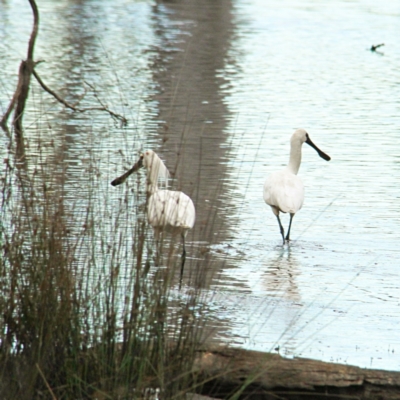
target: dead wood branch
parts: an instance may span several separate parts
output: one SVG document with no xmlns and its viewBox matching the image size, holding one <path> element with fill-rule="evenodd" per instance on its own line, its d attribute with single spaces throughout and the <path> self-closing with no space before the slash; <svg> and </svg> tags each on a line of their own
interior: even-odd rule
<svg viewBox="0 0 400 400">
<path fill-rule="evenodd" d="M 375 400 L 383 400 L 400 399 L 400 372 L 365 369 L 353 366 L 323 362 L 304 358 L 286 359 L 277 354 L 262 353 L 240 349 L 220 348 L 215 348 L 199 351 L 196 363 L 198 381 L 207 383 L 203 385 L 202 394 L 220 398 L 241 398 L 266 400 L 273 399 L 328 399 L 335 400 L 344 399 Z"/>
<path fill-rule="evenodd" d="M 29 0 L 32 10 L 34 19 L 33 26 L 28 46 L 27 59 L 21 62 L 19 69 L 18 81 L 17 88 L 6 111 L 1 120 L 0 124 L 8 134 L 8 130 L 6 127 L 8 119 L 13 109 L 15 108 L 14 118 L 13 122 L 17 139 L 21 139 L 22 135 L 22 119 L 25 106 L 29 91 L 31 73 L 34 67 L 33 63 L 34 47 L 38 32 L 39 20 L 39 14 L 37 6 L 34 0 Z"/>
<path fill-rule="evenodd" d="M 19 82 L 18 87 L 19 89 L 16 101 L 16 105 L 13 122 L 16 136 L 18 140 L 22 140 L 23 129 L 22 120 L 29 92 L 31 75 L 34 67 L 33 59 L 35 42 L 38 34 L 39 18 L 39 14 L 37 6 L 34 0 L 29 0 L 32 9 L 34 20 L 33 26 L 29 42 L 26 62 L 22 60 L 19 71 Z"/>
<path fill-rule="evenodd" d="M 100 103 L 101 107 L 78 108 L 76 105 L 72 105 L 58 95 L 45 84 L 34 68 L 40 61 L 36 63 L 33 60 L 35 42 L 38 34 L 39 24 L 39 12 L 35 0 L 29 0 L 32 9 L 34 20 L 33 26 L 28 46 L 27 59 L 21 62 L 19 70 L 17 87 L 7 109 L 0 122 L 0 125 L 9 137 L 10 135 L 9 130 L 7 126 L 7 122 L 13 110 L 15 110 L 14 113 L 13 123 L 17 144 L 23 150 L 23 128 L 22 121 L 29 92 L 32 73 L 40 85 L 45 91 L 52 95 L 55 99 L 66 107 L 74 111 L 83 113 L 89 111 L 105 111 L 114 119 L 120 121 L 123 126 L 127 124 L 126 118 L 112 111 L 105 105 L 101 101 L 94 91 L 95 99 Z M 23 154 L 23 151 L 18 152 Z"/>
<path fill-rule="evenodd" d="M 34 18 L 34 22 L 33 27 L 30 38 L 28 47 L 27 60 L 33 60 L 34 49 L 35 43 L 37 37 L 39 25 L 39 14 L 37 6 L 34 0 L 29 0 L 29 2 L 31 6 Z"/>
<path fill-rule="evenodd" d="M 115 119 L 120 121 L 123 125 L 127 125 L 127 119 L 121 115 L 117 114 L 112 111 L 105 105 L 99 99 L 95 93 L 95 97 L 99 102 L 102 107 L 97 107 L 79 108 L 69 103 L 58 95 L 46 85 L 35 70 L 32 70 L 33 74 L 36 79 L 42 88 L 51 95 L 59 102 L 68 108 L 74 111 L 82 113 L 89 111 L 104 111 L 108 113 Z"/>
</svg>

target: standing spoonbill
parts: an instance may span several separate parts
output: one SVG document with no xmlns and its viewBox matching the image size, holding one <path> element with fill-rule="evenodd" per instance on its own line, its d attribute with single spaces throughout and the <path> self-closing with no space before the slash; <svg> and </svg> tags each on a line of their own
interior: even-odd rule
<svg viewBox="0 0 400 400">
<path fill-rule="evenodd" d="M 183 250 L 181 260 L 181 265 L 180 284 L 182 279 L 186 256 L 185 239 L 188 230 L 194 226 L 195 220 L 195 208 L 193 203 L 189 196 L 180 191 L 162 190 L 158 190 L 158 177 L 167 179 L 169 176 L 169 172 L 165 165 L 155 152 L 150 149 L 141 154 L 139 159 L 129 171 L 112 181 L 111 185 L 116 186 L 123 183 L 131 174 L 137 171 L 142 167 L 146 168 L 147 172 L 147 194 L 148 198 L 147 209 L 147 216 L 149 224 L 153 227 L 156 241 L 157 243 L 162 232 L 165 231 L 175 234 L 180 234 L 183 245 Z"/>
<path fill-rule="evenodd" d="M 301 162 L 301 151 L 303 143 L 306 143 L 316 150 L 320 157 L 328 161 L 332 158 L 320 150 L 311 140 L 307 132 L 303 129 L 297 129 L 293 134 L 291 138 L 291 146 L 289 164 L 281 171 L 275 172 L 268 176 L 265 182 L 263 193 L 264 201 L 270 206 L 278 221 L 284 245 L 286 241 L 290 241 L 290 231 L 293 218 L 296 212 L 300 210 L 303 204 L 304 198 L 304 186 L 301 178 L 297 176 Z M 287 234 L 285 239 L 284 230 L 279 217 L 279 212 L 290 213 L 290 220 Z"/>
</svg>

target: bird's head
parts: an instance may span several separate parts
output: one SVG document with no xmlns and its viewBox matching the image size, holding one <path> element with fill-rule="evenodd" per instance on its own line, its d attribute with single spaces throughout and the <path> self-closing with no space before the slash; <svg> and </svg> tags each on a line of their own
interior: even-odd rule
<svg viewBox="0 0 400 400">
<path fill-rule="evenodd" d="M 294 142 L 302 144 L 306 142 L 307 142 L 308 137 L 308 133 L 303 129 L 297 129 L 293 134 L 291 140 L 292 144 Z"/>
<path fill-rule="evenodd" d="M 316 150 L 320 157 L 327 161 L 331 159 L 329 155 L 328 155 L 322 151 L 312 142 L 308 133 L 303 129 L 297 129 L 293 134 L 291 140 L 292 147 L 294 145 L 299 145 L 300 143 L 300 147 L 303 143 L 306 143 Z"/>
<path fill-rule="evenodd" d="M 140 154 L 140 159 L 142 160 L 143 166 L 143 167 L 147 169 L 150 169 L 154 166 L 152 165 L 156 166 L 158 163 L 159 158 L 157 154 L 152 150 L 147 150 Z"/>
<path fill-rule="evenodd" d="M 124 183 L 127 178 L 132 174 L 136 172 L 143 167 L 147 170 L 147 177 L 148 185 L 152 185 L 156 187 L 159 176 L 160 177 L 165 179 L 165 185 L 167 186 L 168 182 L 169 172 L 165 165 L 155 152 L 151 150 L 147 150 L 141 154 L 138 160 L 131 169 L 121 176 L 115 179 L 111 183 L 111 185 L 116 186 Z"/>
</svg>

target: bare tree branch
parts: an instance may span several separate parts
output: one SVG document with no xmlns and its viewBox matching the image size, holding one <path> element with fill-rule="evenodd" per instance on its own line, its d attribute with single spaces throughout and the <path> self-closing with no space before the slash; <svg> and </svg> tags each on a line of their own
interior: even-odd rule
<svg viewBox="0 0 400 400">
<path fill-rule="evenodd" d="M 16 89 L 6 112 L 3 116 L 0 125 L 7 133 L 8 129 L 6 125 L 9 117 L 16 105 L 17 107 L 14 116 L 14 121 L 13 121 L 16 131 L 17 136 L 22 134 L 22 116 L 24 111 L 26 99 L 29 93 L 30 75 L 32 69 L 34 46 L 38 32 L 39 18 L 38 8 L 34 0 L 29 0 L 33 13 L 34 21 L 27 52 L 27 60 L 21 62 L 19 69 L 18 82 Z"/>
<path fill-rule="evenodd" d="M 33 29 L 32 30 L 29 42 L 27 56 L 27 60 L 33 60 L 34 47 L 36 39 L 38 33 L 39 21 L 39 14 L 37 6 L 34 0 L 29 0 L 33 13 L 34 19 Z"/>
<path fill-rule="evenodd" d="M 19 73 L 19 88 L 13 122 L 16 136 L 21 140 L 23 133 L 22 118 L 24 113 L 25 107 L 29 92 L 31 76 L 34 66 L 33 56 L 35 43 L 38 34 L 39 18 L 39 12 L 35 0 L 29 0 L 32 9 L 34 20 L 33 26 L 29 42 L 27 56 L 27 60 L 21 62 Z"/>
<path fill-rule="evenodd" d="M 17 89 L 15 91 L 9 105 L 7 110 L 3 116 L 1 120 L 0 125 L 6 132 L 8 134 L 9 134 L 9 130 L 8 129 L 7 124 L 9 117 L 15 106 L 16 101 L 20 91 L 20 82 L 18 81 Z"/>
<path fill-rule="evenodd" d="M 120 121 L 123 125 L 127 125 L 127 119 L 121 115 L 117 114 L 112 111 L 105 105 L 101 101 L 96 94 L 94 94 L 95 98 L 100 102 L 101 107 L 78 108 L 76 105 L 72 105 L 58 95 L 45 84 L 37 73 L 33 68 L 32 72 L 36 79 L 43 89 L 55 98 L 55 99 L 66 107 L 74 111 L 82 113 L 89 111 L 105 111 L 109 113 L 112 117 Z M 87 83 L 85 83 L 89 86 L 94 90 L 92 86 Z"/>
<path fill-rule="evenodd" d="M 80 108 L 76 107 L 80 100 L 74 105 L 72 105 L 58 95 L 45 84 L 34 69 L 39 62 L 35 63 L 33 59 L 35 42 L 38 34 L 39 24 L 39 12 L 35 0 L 29 0 L 32 9 L 34 20 L 33 26 L 28 46 L 27 59 L 22 61 L 20 65 L 18 79 L 18 84 L 7 110 L 0 121 L 0 125 L 9 137 L 10 135 L 9 130 L 7 126 L 7 122 L 13 110 L 15 110 L 14 114 L 13 123 L 17 141 L 23 148 L 23 133 L 22 118 L 24 114 L 25 107 L 29 92 L 32 73 L 42 88 L 54 97 L 55 99 L 66 107 L 74 111 L 83 113 L 89 111 L 105 111 L 113 118 L 121 122 L 122 126 L 127 124 L 127 119 L 121 115 L 113 112 L 100 100 L 92 86 L 88 84 L 92 89 L 96 100 L 100 103 L 101 107 Z"/>
<path fill-rule="evenodd" d="M 60 97 L 44 83 L 38 74 L 34 69 L 33 72 L 32 70 L 34 76 L 42 88 L 51 95 L 59 102 L 61 103 L 68 108 L 72 109 L 72 110 L 76 111 L 76 108 Z"/>
</svg>

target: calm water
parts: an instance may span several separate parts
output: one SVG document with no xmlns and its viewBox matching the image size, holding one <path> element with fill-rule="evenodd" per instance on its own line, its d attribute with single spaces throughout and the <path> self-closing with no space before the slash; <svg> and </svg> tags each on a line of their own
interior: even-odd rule
<svg viewBox="0 0 400 400">
<path fill-rule="evenodd" d="M 62 155 L 68 175 L 66 195 L 77 212 L 87 193 L 80 183 L 88 158 L 95 158 L 104 183 L 98 190 L 99 198 L 106 197 L 108 206 L 117 205 L 122 192 L 111 189 L 109 182 L 135 161 L 139 151 L 150 146 L 160 154 L 174 175 L 173 187 L 182 189 L 194 199 L 198 215 L 195 229 L 188 236 L 190 256 L 186 279 L 189 288 L 195 284 L 192 276 L 198 265 L 207 265 L 210 277 L 203 285 L 216 337 L 236 345 L 263 351 L 277 350 L 288 357 L 301 356 L 377 368 L 400 370 L 400 343 L 397 335 L 400 327 L 399 214 L 400 76 L 400 6 L 397 2 L 350 1 L 291 1 L 233 0 L 172 2 L 128 1 L 55 2 L 40 0 L 41 23 L 35 58 L 47 60 L 37 68 L 44 80 L 73 103 L 83 92 L 84 80 L 95 86 L 100 97 L 114 110 L 129 118 L 129 127 L 122 128 L 104 113 L 76 114 L 64 110 L 35 85 L 31 93 L 31 108 L 25 119 L 26 126 L 36 128 L 29 139 L 32 144 L 39 139 L 54 143 L 44 163 Z M 277 221 L 262 199 L 262 187 L 267 174 L 287 164 L 290 136 L 296 127 L 306 128 L 314 142 L 333 158 L 328 164 L 306 145 L 300 172 L 306 187 L 305 204 L 293 221 L 291 246 L 282 248 Z M 14 90 L 19 61 L 24 58 L 31 27 L 31 12 L 24 0 L 0 2 L 0 108 L 3 113 Z M 369 51 L 371 44 L 385 43 L 380 54 Z M 85 105 L 96 105 L 95 98 L 87 96 Z"/>
</svg>

